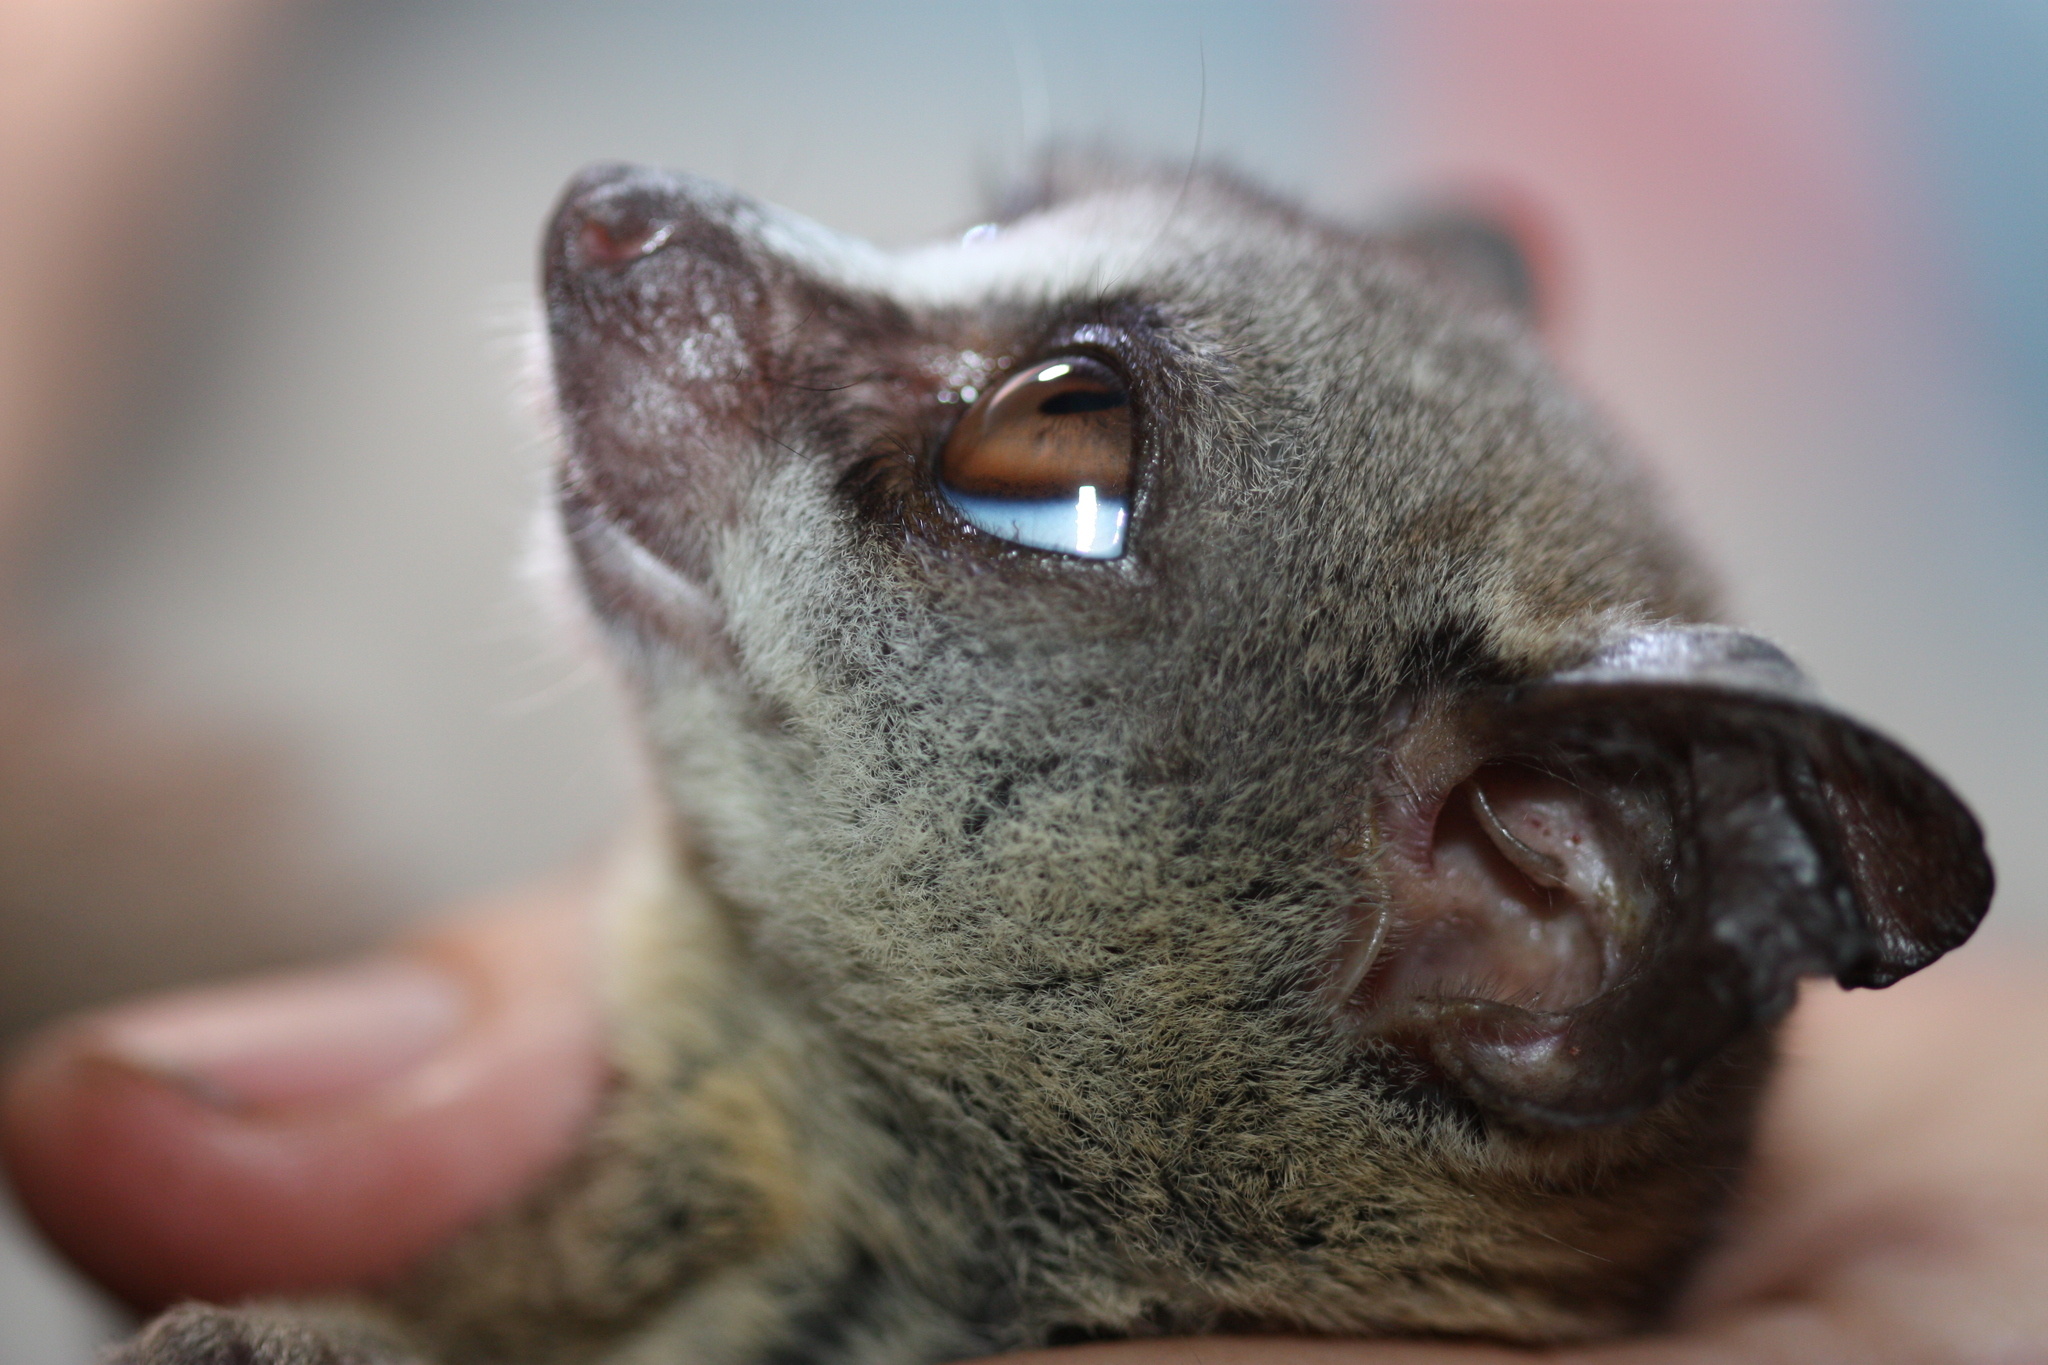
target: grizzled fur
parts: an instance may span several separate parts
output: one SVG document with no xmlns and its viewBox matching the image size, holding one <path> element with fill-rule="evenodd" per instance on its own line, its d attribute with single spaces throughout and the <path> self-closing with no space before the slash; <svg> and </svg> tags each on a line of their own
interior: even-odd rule
<svg viewBox="0 0 2048 1365">
<path fill-rule="evenodd" d="M 1346 970 L 1393 911 L 1376 809 L 1392 749 L 1437 705 L 1548 677 L 1629 632 L 1713 617 L 1711 591 L 1599 419 L 1560 382 L 1521 314 L 1416 241 L 1343 232 L 1220 178 L 1061 176 L 995 234 L 892 257 L 698 181 L 604 167 L 570 188 L 547 245 L 547 304 L 562 431 L 562 538 L 642 714 L 666 812 L 617 883 L 611 964 L 618 1084 L 588 1149 L 539 1196 L 480 1230 L 377 1308 L 399 1360 L 910 1364 L 1095 1337 L 1226 1330 L 1478 1335 L 1533 1344 L 1600 1337 L 1652 1325 L 1710 1232 L 1744 1158 L 1778 1004 L 1763 1003 L 1628 1116 L 1550 1124 L 1489 1102 L 1420 1052 L 1358 1023 Z M 1111 357 L 1129 381 L 1140 440 L 1129 553 L 1104 563 L 1021 549 L 962 526 L 936 498 L 929 467 L 961 397 L 1014 363 L 1079 348 Z M 138 1345 L 130 1361 L 215 1359 Z"/>
</svg>

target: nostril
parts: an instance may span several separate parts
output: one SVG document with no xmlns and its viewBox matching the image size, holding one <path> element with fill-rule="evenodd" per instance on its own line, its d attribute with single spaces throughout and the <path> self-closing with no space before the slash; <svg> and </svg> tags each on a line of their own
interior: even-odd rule
<svg viewBox="0 0 2048 1365">
<path fill-rule="evenodd" d="M 615 202 L 592 209 L 576 234 L 576 249 L 581 262 L 588 266 L 618 267 L 650 254 L 660 248 L 674 232 L 676 224 L 673 216 L 656 212 L 647 203 Z"/>
<path fill-rule="evenodd" d="M 567 263 L 573 268 L 619 268 L 659 250 L 677 230 L 686 201 L 670 177 L 642 168 L 619 163 L 590 167 L 570 182 L 556 226 Z"/>
</svg>

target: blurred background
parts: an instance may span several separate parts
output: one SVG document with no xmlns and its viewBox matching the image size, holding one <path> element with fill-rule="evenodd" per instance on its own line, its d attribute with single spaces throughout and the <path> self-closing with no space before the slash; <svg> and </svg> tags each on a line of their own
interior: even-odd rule
<svg viewBox="0 0 2048 1365">
<path fill-rule="evenodd" d="M 1988 826 L 2004 889 L 1976 952 L 2025 951 L 2048 930 L 2048 703 L 2048 4 L 2041 0 L 1242 0 L 698 4 L 674 0 L 0 0 L 0 1037 L 111 995 L 340 951 L 579 854 L 614 822 L 632 786 L 614 704 L 519 568 L 546 457 L 519 400 L 537 228 L 562 180 L 588 160 L 630 158 L 695 170 L 891 245 L 956 230 L 1048 138 L 1079 138 L 1165 158 L 1213 157 L 1347 220 L 1446 195 L 1525 205 L 1544 226 L 1558 353 L 1642 445 L 1725 578 L 1737 617 L 1780 638 L 1837 699 L 1907 741 L 1971 798 Z M 76 1365 L 109 1328 L 111 1315 L 0 1214 L 0 1365 Z"/>
</svg>

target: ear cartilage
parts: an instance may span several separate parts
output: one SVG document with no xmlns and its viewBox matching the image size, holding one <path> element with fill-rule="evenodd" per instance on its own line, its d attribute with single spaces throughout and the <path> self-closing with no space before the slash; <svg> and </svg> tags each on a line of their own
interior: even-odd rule
<svg viewBox="0 0 2048 1365">
<path fill-rule="evenodd" d="M 1494 809 L 1482 783 L 1476 777 L 1468 782 L 1471 804 L 1482 828 L 1504 856 L 1533 881 L 1548 888 L 1561 889 L 1566 886 L 1566 870 L 1560 859 L 1532 847 L 1510 831 Z"/>
</svg>

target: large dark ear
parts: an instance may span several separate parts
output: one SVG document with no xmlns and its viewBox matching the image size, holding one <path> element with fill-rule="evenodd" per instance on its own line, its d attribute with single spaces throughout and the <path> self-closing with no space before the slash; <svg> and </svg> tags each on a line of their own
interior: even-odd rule
<svg viewBox="0 0 2048 1365">
<path fill-rule="evenodd" d="M 1380 786 L 1379 824 L 1391 918 L 1356 1000 L 1369 1030 L 1420 1054 L 1485 1106 L 1526 1121 L 1577 1126 L 1623 1119 L 1659 1102 L 1739 1037 L 1789 1010 L 1801 976 L 1830 975 L 1846 986 L 1884 987 L 1966 940 L 1988 908 L 1993 878 L 1976 821 L 1946 785 L 1898 745 L 1820 702 L 1785 655 L 1758 637 L 1719 627 L 1675 627 L 1625 637 L 1577 667 L 1526 686 L 1417 710 Z"/>
</svg>

